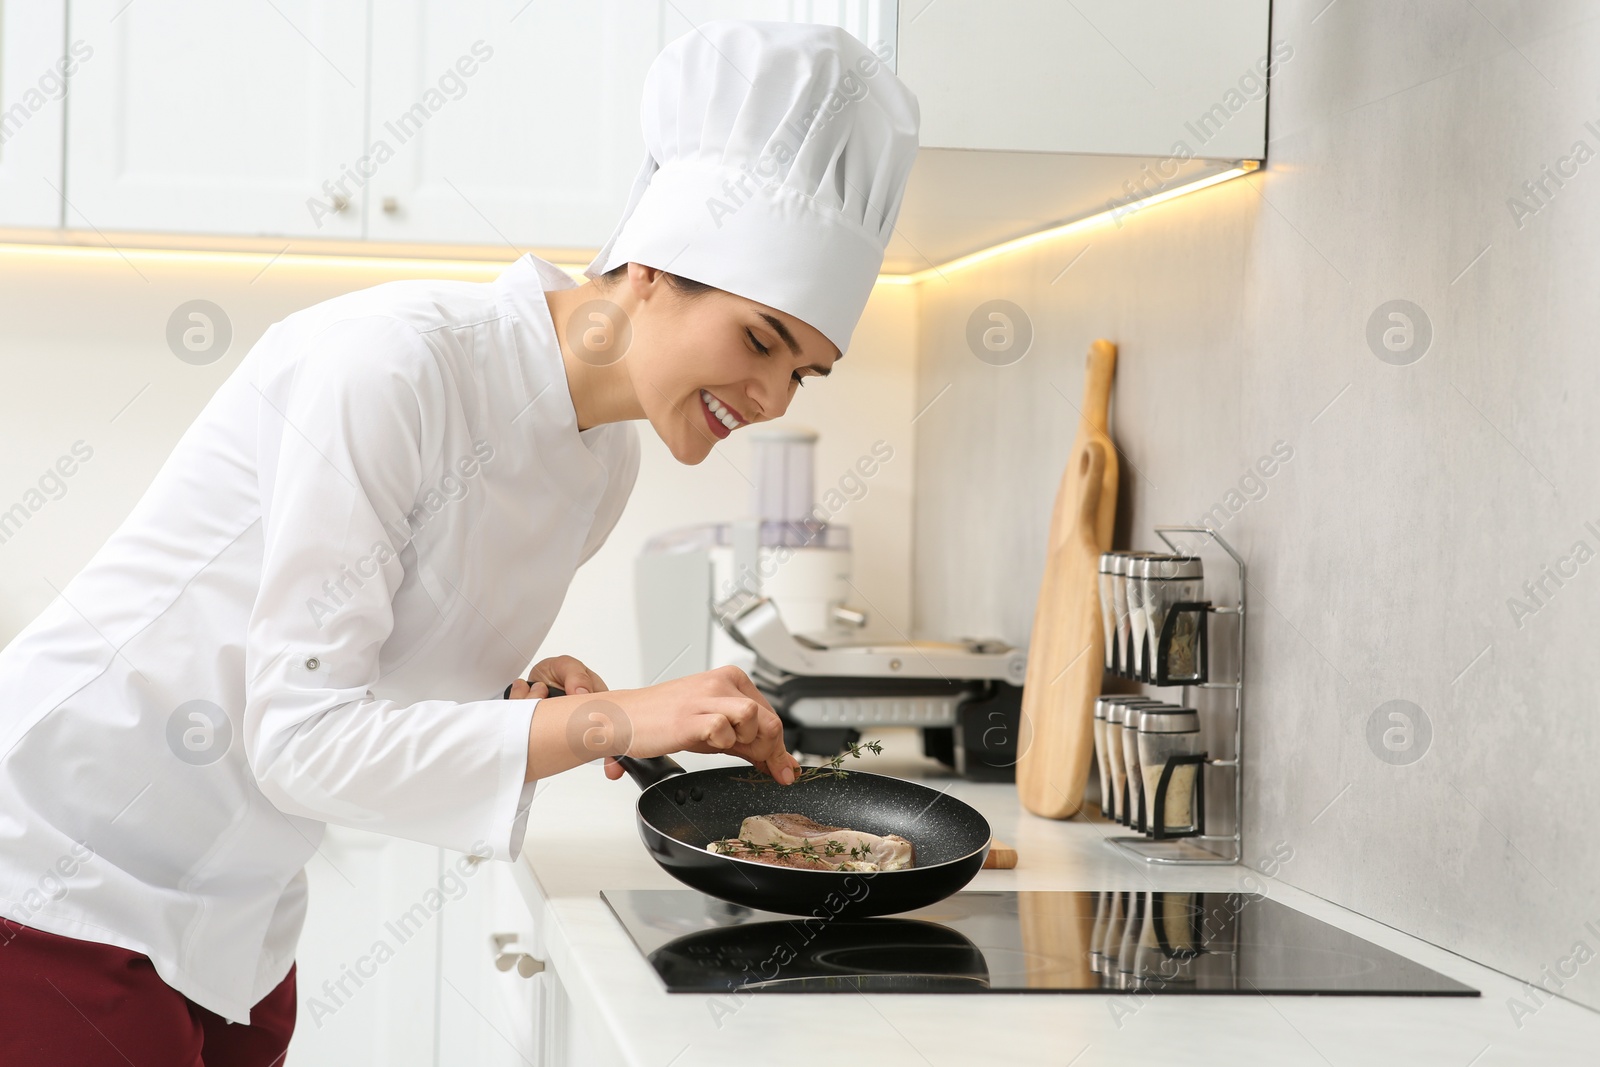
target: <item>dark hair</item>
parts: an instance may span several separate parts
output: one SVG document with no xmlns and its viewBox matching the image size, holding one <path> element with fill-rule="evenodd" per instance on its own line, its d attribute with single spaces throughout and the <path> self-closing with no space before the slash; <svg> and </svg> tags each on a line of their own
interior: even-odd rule
<svg viewBox="0 0 1600 1067">
<path fill-rule="evenodd" d="M 676 291 L 682 295 L 689 296 L 697 295 L 714 291 L 716 287 L 662 270 L 664 276 Z M 599 276 L 606 286 L 620 283 L 626 274 L 629 264 L 625 262 Z"/>
</svg>

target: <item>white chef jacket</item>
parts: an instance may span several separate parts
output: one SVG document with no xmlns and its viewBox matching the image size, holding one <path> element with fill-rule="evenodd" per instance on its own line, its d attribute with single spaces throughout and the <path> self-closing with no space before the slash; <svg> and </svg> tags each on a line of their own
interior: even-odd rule
<svg viewBox="0 0 1600 1067">
<path fill-rule="evenodd" d="M 533 786 L 524 784 L 530 722 L 538 701 L 498 699 L 537 654 L 576 568 L 602 545 L 637 479 L 640 443 L 631 422 L 579 429 L 544 291 L 576 284 L 554 265 L 526 254 L 492 282 L 396 281 L 338 297 L 292 315 L 267 330 L 185 433 L 132 513 L 50 606 L 0 653 L 0 911 L 24 926 L 146 953 L 169 986 L 234 1022 L 288 974 L 305 911 L 305 867 L 329 821 L 505 860 L 517 858 Z"/>
</svg>

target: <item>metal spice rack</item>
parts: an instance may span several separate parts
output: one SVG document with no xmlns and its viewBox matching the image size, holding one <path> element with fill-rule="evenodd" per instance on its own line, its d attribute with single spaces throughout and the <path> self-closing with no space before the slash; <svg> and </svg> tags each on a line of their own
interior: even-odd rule
<svg viewBox="0 0 1600 1067">
<path fill-rule="evenodd" d="M 1153 529 L 1174 553 L 1184 554 L 1168 535 L 1175 533 L 1195 533 L 1207 535 L 1233 559 L 1238 571 L 1238 602 L 1234 605 L 1211 605 L 1207 614 L 1236 616 L 1237 622 L 1236 670 L 1234 680 L 1227 682 L 1212 681 L 1208 670 L 1206 682 L 1182 685 L 1185 706 L 1191 689 L 1228 689 L 1234 692 L 1233 746 L 1231 758 L 1207 758 L 1207 766 L 1232 771 L 1234 786 L 1233 832 L 1227 835 L 1206 834 L 1158 840 L 1126 835 L 1107 838 L 1108 842 L 1150 863 L 1195 866 L 1222 866 L 1239 864 L 1242 858 L 1242 731 L 1245 657 L 1246 563 L 1236 550 L 1212 526 L 1164 525 Z M 1197 791 L 1204 791 L 1205 783 L 1203 775 L 1197 777 Z"/>
</svg>

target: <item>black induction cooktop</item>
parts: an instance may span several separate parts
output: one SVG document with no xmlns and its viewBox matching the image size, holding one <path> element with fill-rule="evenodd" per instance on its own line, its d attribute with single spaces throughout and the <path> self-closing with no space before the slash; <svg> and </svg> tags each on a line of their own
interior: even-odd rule
<svg viewBox="0 0 1600 1067">
<path fill-rule="evenodd" d="M 938 904 L 889 917 L 849 920 L 784 916 L 724 902 L 692 890 L 605 891 L 601 894 L 670 992 L 1101 993 L 1123 991 L 1182 994 L 1308 994 L 1384 996 L 1478 996 L 1478 991 L 1349 933 L 1259 895 L 1209 891 L 959 892 Z"/>
</svg>

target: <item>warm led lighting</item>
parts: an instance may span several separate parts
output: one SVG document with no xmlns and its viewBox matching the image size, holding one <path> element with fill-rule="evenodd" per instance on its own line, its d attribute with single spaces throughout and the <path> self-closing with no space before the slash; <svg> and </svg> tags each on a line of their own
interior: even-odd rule
<svg viewBox="0 0 1600 1067">
<path fill-rule="evenodd" d="M 930 268 L 906 274 L 879 276 L 879 284 L 918 284 L 1022 249 L 1072 233 L 1114 222 L 1119 214 L 1133 214 L 1159 203 L 1209 187 L 1254 171 L 1260 166 L 1255 160 L 1245 160 L 1235 167 L 1115 208 L 1108 208 L 1097 213 L 1000 243 Z"/>
<path fill-rule="evenodd" d="M 435 276 L 447 272 L 496 275 L 510 265 L 511 260 L 454 259 L 417 257 L 397 258 L 378 255 L 321 254 L 312 252 L 285 252 L 96 247 L 72 245 L 0 243 L 0 257 L 26 257 L 88 261 L 124 260 L 130 262 L 259 266 L 362 270 L 379 272 L 412 271 Z M 1061 236 L 1113 222 L 1119 213 L 1131 214 L 1179 196 L 1192 193 L 1257 170 L 1259 163 L 1247 159 L 1235 167 L 1127 204 L 993 245 L 938 265 L 910 273 L 878 275 L 878 285 L 916 285 Z M 556 262 L 555 266 L 582 283 L 586 264 Z"/>
<path fill-rule="evenodd" d="M 274 253 L 262 251 L 238 251 L 68 246 L 61 245 L 0 244 L 0 256 L 28 256 L 53 259 L 155 263 L 241 265 L 355 269 L 376 271 L 407 270 L 437 273 L 441 271 L 498 272 L 509 266 L 511 261 L 387 257 L 383 256 L 335 255 L 312 253 Z M 568 273 L 581 274 L 582 265 L 555 264 Z"/>
</svg>

